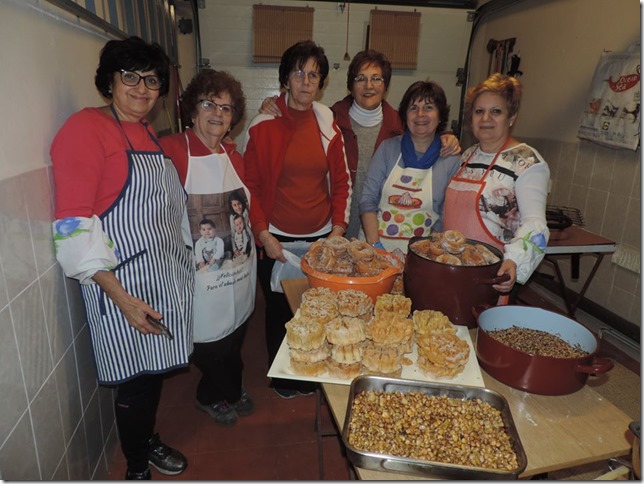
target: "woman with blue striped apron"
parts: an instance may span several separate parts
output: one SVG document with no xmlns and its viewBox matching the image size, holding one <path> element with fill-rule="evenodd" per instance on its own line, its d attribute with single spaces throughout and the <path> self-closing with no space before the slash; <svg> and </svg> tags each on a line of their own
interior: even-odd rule
<svg viewBox="0 0 644 484">
<path fill-rule="evenodd" d="M 186 195 L 171 160 L 165 158 L 152 129 L 143 118 L 153 107 L 161 90 L 167 91 L 169 60 L 159 45 L 149 45 L 137 37 L 121 41 L 109 41 L 103 49 L 96 77 L 96 86 L 112 103 L 102 108 L 87 108 L 72 116 L 59 131 L 51 150 L 56 179 L 57 201 L 54 237 L 58 259 L 66 275 L 80 280 L 94 352 L 99 384 L 116 385 L 115 415 L 122 449 L 128 464 L 126 479 L 150 479 L 149 463 L 165 474 L 179 474 L 188 464 L 181 453 L 163 444 L 153 432 L 164 374 L 173 369 L 187 366 L 192 347 L 192 302 L 194 287 L 194 269 L 187 231 Z M 111 175 L 122 170 L 125 177 L 117 183 Z M 82 199 L 87 193 L 94 193 L 98 202 Z M 100 185 L 109 185 L 109 196 L 105 197 Z M 88 214 L 82 203 L 94 203 Z M 121 65 L 120 58 L 127 59 L 128 65 Z M 112 200 L 106 207 L 105 199 Z"/>
</svg>

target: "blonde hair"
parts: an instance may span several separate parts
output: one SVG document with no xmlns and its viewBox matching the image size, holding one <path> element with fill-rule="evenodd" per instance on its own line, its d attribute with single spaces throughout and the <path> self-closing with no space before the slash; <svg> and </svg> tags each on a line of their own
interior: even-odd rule
<svg viewBox="0 0 644 484">
<path fill-rule="evenodd" d="M 501 95 L 506 102 L 508 109 L 508 118 L 516 115 L 519 109 L 522 91 L 522 86 L 518 79 L 498 73 L 494 73 L 478 85 L 468 89 L 465 101 L 465 118 L 467 123 L 471 122 L 472 116 L 472 107 L 477 98 L 482 94 L 488 92 Z"/>
</svg>

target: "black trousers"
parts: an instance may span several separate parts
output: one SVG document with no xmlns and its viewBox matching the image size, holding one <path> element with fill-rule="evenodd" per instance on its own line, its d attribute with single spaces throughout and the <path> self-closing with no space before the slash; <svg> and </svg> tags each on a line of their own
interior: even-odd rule
<svg viewBox="0 0 644 484">
<path fill-rule="evenodd" d="M 117 395 L 115 401 L 115 416 L 122 450 L 127 461 L 127 468 L 134 472 L 144 472 L 148 467 L 148 444 L 154 430 L 156 419 L 156 415 L 161 395 L 164 374 L 155 374 L 151 375 L 142 375 L 117 385 Z"/>
<path fill-rule="evenodd" d="M 267 256 L 262 247 L 257 247 L 258 259 L 258 277 L 265 299 L 265 321 L 266 341 L 268 353 L 268 366 L 271 366 L 286 334 L 285 324 L 293 317 L 293 313 L 284 294 L 272 291 L 270 285 L 271 275 L 275 260 Z M 304 384 L 294 384 L 291 380 L 273 379 L 273 387 L 301 389 L 303 391 L 310 391 L 310 385 Z M 328 234 L 316 237 L 289 237 L 273 234 L 280 242 L 305 241 L 311 242 L 328 236 Z"/>
<path fill-rule="evenodd" d="M 223 401 L 233 404 L 241 398 L 243 362 L 241 355 L 241 350 L 248 322 L 244 322 L 240 327 L 220 340 L 206 343 L 194 343 L 194 351 L 190 359 L 201 372 L 202 376 L 197 387 L 196 397 L 199 403 L 206 405 L 211 405 Z"/>
</svg>

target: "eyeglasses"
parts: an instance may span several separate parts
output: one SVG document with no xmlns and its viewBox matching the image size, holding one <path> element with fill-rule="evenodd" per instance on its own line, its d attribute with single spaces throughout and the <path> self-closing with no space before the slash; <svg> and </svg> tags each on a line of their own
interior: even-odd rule
<svg viewBox="0 0 644 484">
<path fill-rule="evenodd" d="M 124 85 L 132 87 L 137 86 L 142 79 L 146 87 L 151 90 L 160 90 L 162 83 L 162 79 L 156 75 L 152 75 L 142 76 L 138 73 L 121 69 L 120 72 L 121 80 Z"/>
<path fill-rule="evenodd" d="M 314 71 L 306 72 L 302 70 L 296 70 L 292 72 L 294 78 L 301 82 L 302 82 L 306 76 L 311 84 L 319 84 L 321 77 L 319 73 Z"/>
<path fill-rule="evenodd" d="M 199 101 L 200 106 L 204 111 L 211 112 L 215 112 L 217 107 L 221 113 L 228 116 L 232 116 L 236 111 L 235 107 L 228 104 L 219 104 L 209 100 L 205 99 Z"/>
<path fill-rule="evenodd" d="M 375 87 L 381 86 L 384 82 L 384 78 L 377 76 L 372 76 L 370 79 L 363 75 L 359 75 L 354 78 L 354 82 L 358 84 L 361 84 L 366 85 L 367 81 L 370 80 L 371 84 Z"/>
</svg>

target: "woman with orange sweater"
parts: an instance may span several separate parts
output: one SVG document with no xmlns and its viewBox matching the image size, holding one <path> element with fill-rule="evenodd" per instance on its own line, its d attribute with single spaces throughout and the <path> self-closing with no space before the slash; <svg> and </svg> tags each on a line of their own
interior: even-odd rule
<svg viewBox="0 0 644 484">
<path fill-rule="evenodd" d="M 244 152 L 246 182 L 251 194 L 250 223 L 258 248 L 258 276 L 266 301 L 266 331 L 269 365 L 273 362 L 286 332 L 284 324 L 293 316 L 283 293 L 272 292 L 270 285 L 271 271 L 276 260 L 285 262 L 282 243 L 297 240 L 313 241 L 326 237 L 341 236 L 345 233 L 349 216 L 351 188 L 342 135 L 335 122 L 331 110 L 315 100 L 328 74 L 329 66 L 324 50 L 312 41 L 302 41 L 284 51 L 279 68 L 280 85 L 286 91 L 278 98 L 277 103 L 283 115 L 279 117 L 261 114 L 253 119 L 247 133 Z M 289 398 L 308 393 L 309 388 L 287 381 L 273 381 L 274 390 L 280 397 Z"/>
</svg>

